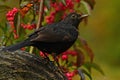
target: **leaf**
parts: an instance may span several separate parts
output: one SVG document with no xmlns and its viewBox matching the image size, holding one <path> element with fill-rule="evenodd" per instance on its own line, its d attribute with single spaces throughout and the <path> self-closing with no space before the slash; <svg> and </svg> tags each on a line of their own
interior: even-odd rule
<svg viewBox="0 0 120 80">
<path fill-rule="evenodd" d="M 53 1 L 53 3 L 57 1 L 55 0 L 51 0 L 52 3 Z"/>
<path fill-rule="evenodd" d="M 20 12 L 22 16 L 23 17 L 24 17 L 26 13 L 30 10 L 33 5 L 32 3 L 29 3 L 25 5 L 20 9 Z"/>
<path fill-rule="evenodd" d="M 83 9 L 81 10 L 88 14 L 91 15 L 91 9 L 90 5 L 85 1 L 83 0 L 80 2 L 81 4 L 80 8 Z"/>
<path fill-rule="evenodd" d="M 45 0 L 45 5 L 49 10 L 51 6 L 50 5 L 50 0 Z"/>
<path fill-rule="evenodd" d="M 93 68 L 98 71 L 103 75 L 104 75 L 104 73 L 100 66 L 98 64 L 94 63 L 87 62 L 82 66 L 84 66 L 88 69 L 91 68 Z"/>
<path fill-rule="evenodd" d="M 95 1 L 96 0 L 83 0 L 88 3 L 91 9 L 94 9 Z"/>
<path fill-rule="evenodd" d="M 83 70 L 79 69 L 77 70 L 79 75 L 80 75 L 81 79 L 81 80 L 85 80 L 85 75 L 83 74 Z"/>
<path fill-rule="evenodd" d="M 2 26 L 0 23 L 0 29 L 4 32 L 2 33 L 7 34 L 8 30 L 9 30 L 9 26 L 8 28 L 9 24 L 6 23 Z M 5 26 L 5 27 L 4 28 L 4 26 Z"/>
<path fill-rule="evenodd" d="M 75 45 L 74 46 L 75 51 L 77 51 L 77 67 L 79 67 L 83 65 L 85 60 L 85 56 L 82 50 Z"/>
<path fill-rule="evenodd" d="M 90 61 L 93 62 L 94 56 L 94 54 L 92 50 L 89 46 L 85 40 L 79 37 L 79 39 L 81 42 L 83 47 L 87 52 L 90 58 Z"/>
<path fill-rule="evenodd" d="M 78 50 L 77 59 L 77 66 L 79 67 L 83 65 L 85 60 L 85 56 L 81 50 Z"/>
<path fill-rule="evenodd" d="M 82 72 L 88 76 L 90 80 L 92 80 L 92 75 L 91 77 L 90 73 L 83 69 L 82 68 Z"/>
<path fill-rule="evenodd" d="M 61 0 L 61 1 L 65 6 L 66 4 L 65 0 Z"/>
</svg>

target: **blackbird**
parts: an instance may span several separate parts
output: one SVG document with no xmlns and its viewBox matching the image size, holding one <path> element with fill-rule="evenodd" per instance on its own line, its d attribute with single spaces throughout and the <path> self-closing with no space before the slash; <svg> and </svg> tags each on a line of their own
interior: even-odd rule
<svg viewBox="0 0 120 80">
<path fill-rule="evenodd" d="M 87 14 L 81 15 L 83 14 L 79 14 L 75 12 L 68 14 L 64 19 L 58 22 L 46 25 L 46 26 L 41 27 L 37 30 L 33 32 L 33 33 L 29 35 L 27 39 L 14 45 L 5 47 L 3 50 L 14 51 L 23 47 L 28 46 L 32 46 L 36 47 L 40 50 L 45 53 L 52 54 L 50 53 L 55 53 L 55 55 L 58 55 L 63 52 L 70 48 L 76 40 L 78 36 L 78 27 L 79 23 L 83 20 L 82 19 L 88 16 Z"/>
</svg>

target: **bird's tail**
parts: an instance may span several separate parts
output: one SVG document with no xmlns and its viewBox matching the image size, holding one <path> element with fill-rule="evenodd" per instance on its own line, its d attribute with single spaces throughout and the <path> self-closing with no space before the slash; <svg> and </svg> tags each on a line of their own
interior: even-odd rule
<svg viewBox="0 0 120 80">
<path fill-rule="evenodd" d="M 14 45 L 8 46 L 4 48 L 3 47 L 3 51 L 14 51 L 21 48 L 26 46 L 30 46 L 31 44 L 30 40 L 26 39 L 28 40 L 25 40 Z"/>
</svg>

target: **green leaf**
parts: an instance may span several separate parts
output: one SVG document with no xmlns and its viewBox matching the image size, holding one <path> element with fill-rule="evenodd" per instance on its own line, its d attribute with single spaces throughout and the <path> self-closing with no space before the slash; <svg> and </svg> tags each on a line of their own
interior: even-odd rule
<svg viewBox="0 0 120 80">
<path fill-rule="evenodd" d="M 50 0 L 45 0 L 45 5 L 49 10 L 50 8 Z"/>
<path fill-rule="evenodd" d="M 88 76 L 90 80 L 92 80 L 92 75 L 91 77 L 90 73 L 83 69 L 82 68 L 82 72 Z"/>
<path fill-rule="evenodd" d="M 0 28 L 3 33 L 6 34 L 7 34 L 7 33 L 10 28 L 10 27 L 9 23 L 4 23 L 2 26 L 0 23 Z"/>
<path fill-rule="evenodd" d="M 77 67 L 79 67 L 83 65 L 85 60 L 85 56 L 82 50 L 81 51 L 81 47 L 80 49 L 77 45 L 73 45 L 74 49 L 77 53 Z"/>
<path fill-rule="evenodd" d="M 66 4 L 65 0 L 61 0 L 61 1 L 65 6 Z"/>
<path fill-rule="evenodd" d="M 98 71 L 103 75 L 104 75 L 104 73 L 100 66 L 98 64 L 94 63 L 87 62 L 82 66 L 84 66 L 88 69 L 92 68 Z"/>
<path fill-rule="evenodd" d="M 79 40 L 81 41 L 82 46 L 85 50 L 89 56 L 90 57 L 90 61 L 93 62 L 94 56 L 94 54 L 92 50 L 89 46 L 87 42 L 87 41 L 80 37 L 79 36 Z"/>
<path fill-rule="evenodd" d="M 96 0 L 83 0 L 88 3 L 91 9 L 94 9 L 95 1 Z"/>
<path fill-rule="evenodd" d="M 53 3 L 57 1 L 55 0 L 51 0 L 52 3 L 53 1 Z M 47 1 L 49 0 L 45 0 Z"/>
<path fill-rule="evenodd" d="M 90 15 L 91 15 L 91 7 L 90 6 L 86 1 L 82 0 L 81 3 L 80 9 L 81 7 L 83 11 L 84 9 L 84 13 L 85 12 Z"/>
<path fill-rule="evenodd" d="M 85 80 L 85 75 L 83 74 L 83 70 L 79 69 L 78 70 L 78 74 L 80 75 L 81 79 L 81 80 Z"/>
</svg>

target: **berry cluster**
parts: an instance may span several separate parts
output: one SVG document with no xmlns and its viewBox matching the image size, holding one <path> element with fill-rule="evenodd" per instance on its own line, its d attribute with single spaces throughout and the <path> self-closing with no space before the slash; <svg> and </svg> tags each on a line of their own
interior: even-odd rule
<svg viewBox="0 0 120 80">
<path fill-rule="evenodd" d="M 65 0 L 66 5 L 61 2 L 53 2 L 51 1 L 50 5 L 53 10 L 53 11 L 50 12 L 50 15 L 46 16 L 45 18 L 47 23 L 50 24 L 54 22 L 55 21 L 55 17 L 57 14 L 58 13 L 62 13 L 62 17 L 60 18 L 64 19 L 68 11 L 69 12 L 74 12 L 74 7 L 75 3 L 77 3 L 81 1 L 79 0 Z"/>
<path fill-rule="evenodd" d="M 8 13 L 6 15 L 7 19 L 10 23 L 14 23 L 14 19 L 15 15 L 18 11 L 18 9 L 16 8 L 11 9 L 13 10 L 8 11 Z"/>
<path fill-rule="evenodd" d="M 45 57 L 44 53 L 41 51 L 39 53 L 41 57 Z M 47 54 L 46 53 L 46 55 L 47 55 Z"/>
<path fill-rule="evenodd" d="M 72 79 L 78 72 L 79 71 L 75 70 L 71 72 L 68 72 L 65 74 L 68 80 L 72 80 Z"/>
<path fill-rule="evenodd" d="M 32 30 L 36 28 L 36 24 L 27 24 L 21 23 L 21 27 L 23 27 L 25 29 Z"/>
<path fill-rule="evenodd" d="M 75 56 L 77 56 L 77 52 L 72 50 L 68 50 L 68 51 L 62 53 L 62 57 L 61 55 L 62 60 L 67 60 L 68 59 L 68 55 Z"/>
<path fill-rule="evenodd" d="M 66 61 L 65 65 L 67 64 L 67 66 L 68 67 L 64 66 L 62 66 L 66 72 L 65 75 L 67 76 L 68 80 L 72 80 L 72 79 L 77 73 L 77 69 L 76 71 L 77 68 L 77 66 L 73 64 L 77 64 L 76 63 L 77 60 L 76 60 L 70 61 L 72 60 L 69 61 L 71 55 L 72 57 L 72 58 L 76 59 L 78 58 L 73 58 L 78 56 L 76 55 L 79 53 L 73 50 L 69 50 L 67 51 L 62 53 L 62 56 L 59 58 L 63 59 L 61 60 L 65 62 Z M 76 68 L 74 68 L 73 71 L 69 71 L 72 69 L 69 70 L 70 67 L 72 67 L 75 66 Z M 68 65 L 71 64 L 73 65 Z"/>
<path fill-rule="evenodd" d="M 18 9 L 16 8 L 11 9 L 13 10 L 8 11 L 6 15 L 7 19 L 9 22 L 9 23 L 11 26 L 13 30 L 13 34 L 15 39 L 19 38 L 18 37 L 16 29 L 15 31 L 14 20 L 16 13 L 18 13 Z"/>
</svg>

